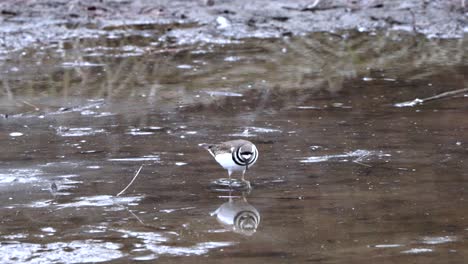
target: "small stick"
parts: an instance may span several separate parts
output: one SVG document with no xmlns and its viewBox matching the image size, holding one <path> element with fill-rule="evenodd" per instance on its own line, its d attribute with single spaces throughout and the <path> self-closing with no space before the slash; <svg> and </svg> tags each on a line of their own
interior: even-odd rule
<svg viewBox="0 0 468 264">
<path fill-rule="evenodd" d="M 132 184 L 135 180 L 139 174 L 141 170 L 143 167 L 143 166 L 142 164 L 131 181 L 123 190 L 116 195 L 117 197 L 124 193 Z"/>
<path fill-rule="evenodd" d="M 34 108 L 36 110 L 34 111 L 38 111 L 41 109 L 35 105 L 24 100 L 22 100 L 23 103 Z"/>
<path fill-rule="evenodd" d="M 130 215 L 131 213 L 141 224 L 146 225 L 137 215 L 127 208 L 125 206 L 125 208 L 129 213 L 130 211 Z"/>
<path fill-rule="evenodd" d="M 446 92 L 433 96 L 421 99 L 417 98 L 412 101 L 408 101 L 394 104 L 394 106 L 399 107 L 403 107 L 414 106 L 429 101 L 440 99 L 447 97 L 456 95 L 462 93 L 468 92 L 468 88 L 463 88 L 465 89 L 460 89 Z"/>
</svg>

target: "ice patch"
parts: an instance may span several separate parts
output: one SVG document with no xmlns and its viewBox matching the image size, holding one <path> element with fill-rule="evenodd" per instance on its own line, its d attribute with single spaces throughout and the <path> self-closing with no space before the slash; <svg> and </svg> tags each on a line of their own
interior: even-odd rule
<svg viewBox="0 0 468 264">
<path fill-rule="evenodd" d="M 442 236 L 440 237 L 425 237 L 422 239 L 422 243 L 427 244 L 433 245 L 436 244 L 441 244 L 445 243 L 454 242 L 458 240 L 457 237 L 453 236 Z"/>
<path fill-rule="evenodd" d="M 158 155 L 149 155 L 141 157 L 125 158 L 113 158 L 107 160 L 109 161 L 128 161 L 132 162 L 137 161 L 160 161 L 160 156 Z"/>
<path fill-rule="evenodd" d="M 194 209 L 197 207 L 183 207 L 185 208 L 169 209 L 164 209 L 160 210 L 160 212 L 165 213 L 171 213 L 176 211 L 187 210 Z"/>
<path fill-rule="evenodd" d="M 62 63 L 62 66 L 66 68 L 87 67 L 101 67 L 106 65 L 104 64 L 98 63 L 94 63 L 83 61 L 77 61 L 73 62 L 66 62 Z"/>
<path fill-rule="evenodd" d="M 134 257 L 133 260 L 139 261 L 143 261 L 152 260 L 157 258 L 157 256 L 153 254 L 148 255 L 139 257 Z"/>
<path fill-rule="evenodd" d="M 333 160 L 335 160 L 343 162 L 347 162 L 351 157 L 353 162 L 360 162 L 367 158 L 372 157 L 370 156 L 375 156 L 379 158 L 386 157 L 390 157 L 391 155 L 390 154 L 386 154 L 381 151 L 358 150 L 354 150 L 356 151 L 349 152 L 342 154 L 329 155 L 319 156 L 312 156 L 301 160 L 300 162 L 305 163 L 315 163 L 328 161 Z"/>
<path fill-rule="evenodd" d="M 134 238 L 142 239 L 144 244 L 149 244 L 167 242 L 169 239 L 162 234 L 161 233 L 153 232 L 138 232 L 127 230 L 119 229 L 121 230 L 115 230 L 118 232 L 123 233 L 123 238 L 133 237 Z"/>
<path fill-rule="evenodd" d="M 414 249 L 404 250 L 406 251 L 401 251 L 401 253 L 406 254 L 413 254 L 426 253 L 434 251 L 432 250 L 434 249 L 424 248 L 412 248 Z"/>
<path fill-rule="evenodd" d="M 25 135 L 24 134 L 20 132 L 11 132 L 9 135 L 12 137 L 17 137 Z"/>
<path fill-rule="evenodd" d="M 131 128 L 126 134 L 137 136 L 146 135 L 150 135 L 155 134 L 155 132 L 162 129 L 162 127 L 152 126 L 148 127 L 140 128 Z"/>
<path fill-rule="evenodd" d="M 255 127 L 245 127 L 242 132 L 238 132 L 236 133 L 230 134 L 230 136 L 241 137 L 253 137 L 260 133 L 281 133 L 282 131 L 278 129 L 269 128 Z"/>
<path fill-rule="evenodd" d="M 58 111 L 47 113 L 47 115 L 55 115 L 73 112 L 82 112 L 91 109 L 98 109 L 104 104 L 104 100 L 102 99 L 89 99 L 91 100 L 86 100 L 90 103 L 81 106 L 67 107 L 63 107 L 58 110 Z M 105 113 L 99 113 L 101 114 L 96 113 L 97 115 L 101 115 Z"/>
<path fill-rule="evenodd" d="M 192 65 L 184 64 L 180 65 L 178 65 L 177 68 L 182 69 L 191 69 L 194 67 Z"/>
<path fill-rule="evenodd" d="M 225 57 L 224 61 L 231 62 L 233 62 L 241 60 L 243 58 L 236 56 L 227 56 L 229 57 Z"/>
<path fill-rule="evenodd" d="M 371 247 L 378 248 L 394 248 L 404 246 L 400 244 L 377 244 L 379 245 L 374 245 Z"/>
<path fill-rule="evenodd" d="M 154 134 L 154 132 L 146 131 L 132 131 L 125 133 L 131 135 L 135 136 L 150 135 Z"/>
<path fill-rule="evenodd" d="M 158 245 L 150 244 L 146 245 L 146 248 L 152 251 L 156 254 L 161 255 L 186 256 L 195 255 L 202 255 L 208 253 L 210 249 L 214 249 L 224 247 L 230 246 L 236 244 L 233 242 L 204 242 L 202 243 L 198 243 L 193 246 L 189 247 L 178 247 L 174 246 Z"/>
<path fill-rule="evenodd" d="M 2 238 L 11 240 L 16 239 L 20 239 L 27 238 L 28 236 L 28 234 L 22 233 L 16 233 L 18 234 L 6 235 L 2 236 Z"/>
<path fill-rule="evenodd" d="M 41 170 L 37 169 L 9 169 L 7 170 L 0 170 L 0 184 L 22 183 L 27 183 L 36 182 L 40 181 L 39 176 L 44 174 Z"/>
<path fill-rule="evenodd" d="M 103 129 L 95 129 L 87 127 L 77 128 L 57 127 L 59 128 L 56 128 L 57 135 L 64 137 L 74 137 L 87 136 L 91 136 L 97 134 L 104 133 L 107 131 Z"/>
<path fill-rule="evenodd" d="M 175 246 L 173 241 L 170 238 L 174 236 L 178 236 L 178 234 L 174 232 L 138 232 L 120 229 L 121 230 L 114 230 L 121 233 L 123 238 L 133 238 L 140 239 L 142 242 L 134 244 L 135 248 L 132 252 L 134 253 L 139 252 L 144 252 L 147 254 L 140 256 L 136 256 L 132 259 L 147 260 L 156 259 L 162 255 L 181 256 L 202 255 L 208 253 L 212 249 L 230 246 L 236 244 L 236 242 L 204 242 L 189 246 Z M 152 254 L 148 254 L 148 250 L 152 252 Z M 172 245 L 164 245 L 169 243 Z"/>
<path fill-rule="evenodd" d="M 104 262 L 123 257 L 124 256 L 120 249 L 123 245 L 110 242 L 104 242 L 100 240 L 76 240 L 69 242 L 59 242 L 43 244 L 25 243 L 4 243 L 0 248 L 0 263 L 71 263 L 100 262 Z"/>
<path fill-rule="evenodd" d="M 408 101 L 394 104 L 395 107 L 412 107 L 423 103 L 425 101 L 417 98 L 412 101 Z"/>
<path fill-rule="evenodd" d="M 244 95 L 240 93 L 231 92 L 219 91 L 206 91 L 204 92 L 211 96 L 218 96 L 235 97 L 241 97 Z"/>
<path fill-rule="evenodd" d="M 143 199 L 143 196 L 123 197 L 117 197 L 109 195 L 96 195 L 98 196 L 82 197 L 76 198 L 74 202 L 61 204 L 57 204 L 57 207 L 62 208 L 86 207 L 101 207 L 112 206 L 122 204 L 128 205 L 129 204 L 138 202 Z"/>
<path fill-rule="evenodd" d="M 219 29 L 226 29 L 230 27 L 231 27 L 231 22 L 226 18 L 222 16 L 218 16 L 216 19 L 217 27 Z"/>
<path fill-rule="evenodd" d="M 56 231 L 56 229 L 52 227 L 44 227 L 46 228 L 41 228 L 42 233 L 43 232 L 50 233 L 55 233 Z"/>
<path fill-rule="evenodd" d="M 306 110 L 311 109 L 316 110 L 320 110 L 321 108 L 322 107 L 312 106 L 297 106 L 297 109 Z"/>
</svg>

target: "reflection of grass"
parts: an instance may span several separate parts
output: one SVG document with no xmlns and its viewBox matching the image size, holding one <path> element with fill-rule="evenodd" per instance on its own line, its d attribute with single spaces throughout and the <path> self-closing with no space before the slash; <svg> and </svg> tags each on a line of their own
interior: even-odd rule
<svg viewBox="0 0 468 264">
<path fill-rule="evenodd" d="M 200 89 L 214 90 L 221 88 L 243 92 L 250 91 L 249 84 L 254 88 L 284 90 L 306 89 L 313 93 L 322 90 L 334 93 L 342 90 L 346 79 L 368 74 L 373 69 L 398 69 L 398 75 L 407 78 L 421 78 L 414 71 L 424 65 L 452 65 L 463 64 L 467 48 L 463 44 L 464 40 L 438 40 L 392 32 L 373 35 L 350 32 L 344 32 L 339 34 L 315 33 L 307 37 L 297 37 L 274 41 L 250 40 L 243 44 L 228 46 L 218 46 L 204 45 L 193 47 L 176 48 L 159 43 L 154 46 L 154 39 L 147 37 L 122 36 L 118 39 L 74 39 L 44 51 L 34 50 L 27 51 L 27 55 L 13 62 L 21 71 L 15 77 L 15 73 L 2 80 L 2 95 L 12 100 L 17 96 L 37 97 L 44 96 L 64 97 L 75 96 L 90 98 L 121 98 L 146 96 L 149 103 L 189 103 L 195 101 L 194 97 Z M 61 68 L 63 62 L 90 63 L 103 66 Z M 226 56 L 236 56 L 242 59 L 236 61 L 223 61 Z M 177 69 L 180 64 L 191 64 L 193 69 Z M 197 102 L 214 100 L 209 97 L 200 97 Z M 197 49 L 205 52 L 197 53 L 190 52 Z M 138 47 L 134 53 L 130 47 Z"/>
</svg>

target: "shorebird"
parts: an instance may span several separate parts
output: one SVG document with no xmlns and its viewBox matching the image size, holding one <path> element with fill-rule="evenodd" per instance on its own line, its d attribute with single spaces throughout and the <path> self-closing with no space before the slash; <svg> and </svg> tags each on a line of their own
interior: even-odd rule
<svg viewBox="0 0 468 264">
<path fill-rule="evenodd" d="M 240 140 L 235 140 L 223 142 L 216 144 L 201 144 L 201 146 L 208 150 L 208 151 L 222 167 L 228 171 L 229 179 L 231 179 L 231 174 L 235 171 L 242 171 L 242 181 L 247 183 L 250 188 L 250 183 L 244 179 L 245 172 L 256 162 L 259 154 L 257 148 L 253 143 L 246 140 L 238 139 Z"/>
</svg>

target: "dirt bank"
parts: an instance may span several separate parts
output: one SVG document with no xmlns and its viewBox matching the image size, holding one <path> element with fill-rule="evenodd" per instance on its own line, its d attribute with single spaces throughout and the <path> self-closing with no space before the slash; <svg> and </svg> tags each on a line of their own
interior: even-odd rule
<svg viewBox="0 0 468 264">
<path fill-rule="evenodd" d="M 189 44 L 195 42 L 222 42 L 249 37 L 258 37 L 262 38 L 322 31 L 331 31 L 343 29 L 357 29 L 363 31 L 371 31 L 379 28 L 410 31 L 424 34 L 429 37 L 446 38 L 462 38 L 468 28 L 468 9 L 464 0 L 436 0 L 432 1 L 412 0 L 396 0 L 392 1 L 374 0 L 342 0 L 322 1 L 318 0 L 278 1 L 264 0 L 250 1 L 246 0 L 232 1 L 210 0 L 187 1 L 181 0 L 160 0 L 156 3 L 147 1 L 90 0 L 80 1 L 54 0 L 42 1 L 23 0 L 0 2 L 0 54 L 19 49 L 36 44 L 40 45 L 75 37 L 84 38 L 99 35 L 111 35 L 117 32 L 127 32 L 133 30 L 154 29 L 154 25 L 168 25 L 158 29 L 160 33 L 154 35 L 161 41 L 169 41 L 181 44 Z"/>
</svg>

